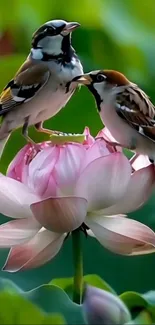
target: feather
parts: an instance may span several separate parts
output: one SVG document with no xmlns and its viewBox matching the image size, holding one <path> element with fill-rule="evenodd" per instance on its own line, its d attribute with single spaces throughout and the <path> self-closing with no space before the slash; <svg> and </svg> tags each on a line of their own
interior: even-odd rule
<svg viewBox="0 0 155 325">
<path fill-rule="evenodd" d="M 21 67 L 15 76 L 8 84 L 3 90 L 0 96 L 0 115 L 3 115 L 7 113 L 13 108 L 13 109 L 20 104 L 32 99 L 41 89 L 46 83 L 48 81 L 50 74 L 48 68 L 43 65 L 33 64 L 33 63 L 29 58 Z"/>
<path fill-rule="evenodd" d="M 122 92 L 118 93 L 116 97 L 116 111 L 119 116 L 125 120 L 135 129 L 142 135 L 148 137 L 150 140 L 155 141 L 155 108 L 149 98 L 137 85 L 130 83 L 130 85 L 125 87 L 124 90 L 122 88 Z"/>
</svg>

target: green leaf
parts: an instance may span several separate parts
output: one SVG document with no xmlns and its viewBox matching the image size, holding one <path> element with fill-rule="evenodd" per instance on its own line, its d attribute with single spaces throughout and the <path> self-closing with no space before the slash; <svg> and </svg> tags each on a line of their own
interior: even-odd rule
<svg viewBox="0 0 155 325">
<path fill-rule="evenodd" d="M 150 291 L 142 295 L 145 300 L 146 300 L 148 304 L 148 308 L 147 308 L 151 315 L 154 323 L 155 321 L 155 291 Z"/>
<path fill-rule="evenodd" d="M 136 318 L 126 324 L 127 325 L 131 324 L 135 325 L 133 324 L 137 325 L 141 324 L 142 325 L 152 324 L 152 320 L 149 312 L 145 310 L 141 312 L 140 312 Z"/>
<path fill-rule="evenodd" d="M 116 295 L 116 293 L 113 289 L 113 288 L 109 286 L 110 285 L 106 283 L 102 278 L 95 274 L 92 274 L 84 276 L 84 282 L 88 284 L 104 290 L 107 291 L 108 291 Z"/>
<path fill-rule="evenodd" d="M 23 290 L 10 280 L 9 279 L 1 278 L 0 279 L 0 292 L 4 290 L 10 293 L 16 293 L 14 294 L 22 293 L 23 291 Z"/>
<path fill-rule="evenodd" d="M 144 298 L 150 305 L 155 306 L 155 291 L 150 291 L 142 295 Z"/>
<path fill-rule="evenodd" d="M 139 308 L 141 310 L 147 308 L 148 304 L 146 300 L 141 294 L 134 292 L 126 292 L 124 293 L 119 296 L 122 301 L 124 302 L 131 312 L 132 312 L 133 309 L 135 309 Z"/>
<path fill-rule="evenodd" d="M 37 319 L 39 320 L 42 316 L 42 324 L 64 324 L 64 320 L 62 323 L 62 317 L 57 315 L 63 315 L 65 319 L 70 324 L 75 324 L 80 323 L 85 324 L 83 316 L 82 306 L 76 304 L 72 302 L 64 291 L 56 286 L 50 285 L 43 285 L 32 290 L 26 292 L 17 287 L 12 281 L 6 279 L 0 278 L 0 317 L 1 315 L 1 293 L 4 300 L 6 306 L 12 304 L 12 313 L 16 313 L 16 310 L 20 309 L 19 316 L 21 320 L 21 324 L 30 324 L 29 320 L 24 316 L 26 310 L 28 310 L 27 314 L 27 318 L 30 316 L 31 321 L 31 312 L 33 315 L 32 324 L 38 324 Z M 8 322 L 4 320 L 4 323 L 11 324 L 12 314 L 9 313 L 8 318 Z M 4 316 L 7 307 L 4 307 Z M 41 309 L 44 313 L 39 314 Z M 18 323 L 13 320 L 13 323 L 19 324 Z M 48 313 L 49 318 L 45 317 Z M 1 324 L 1 317 L 0 322 Z"/>
<path fill-rule="evenodd" d="M 51 280 L 49 284 L 57 286 L 66 292 L 70 298 L 72 298 L 73 288 L 73 278 L 71 277 L 69 278 L 61 278 L 53 279 L 52 282 Z"/>
<path fill-rule="evenodd" d="M 103 280 L 98 275 L 94 274 L 90 275 L 87 275 L 83 277 L 83 280 L 85 284 L 88 284 L 96 287 L 110 292 L 114 294 L 116 294 L 116 292 Z M 72 298 L 73 286 L 73 278 L 56 278 L 58 279 L 53 279 L 50 283 L 50 284 L 55 285 L 59 287 L 65 291 L 69 296 L 70 297 Z"/>
<path fill-rule="evenodd" d="M 29 299 L 30 301 L 34 303 L 40 308 L 44 310 L 45 312 L 49 313 L 58 313 L 62 314 L 67 322 L 67 323 L 72 324 L 81 324 L 79 323 L 85 324 L 82 307 L 83 306 L 73 303 L 66 293 L 61 289 L 58 287 L 54 285 L 43 285 L 41 286 L 23 294 L 25 298 Z"/>
<path fill-rule="evenodd" d="M 25 299 L 23 297 L 12 292 L 12 293 L 5 290 L 0 292 L 0 324 L 65 324 L 65 322 L 63 318 L 60 314 L 46 314 L 36 306 L 29 301 Z M 8 305 L 9 307 L 9 313 L 8 310 Z"/>
</svg>

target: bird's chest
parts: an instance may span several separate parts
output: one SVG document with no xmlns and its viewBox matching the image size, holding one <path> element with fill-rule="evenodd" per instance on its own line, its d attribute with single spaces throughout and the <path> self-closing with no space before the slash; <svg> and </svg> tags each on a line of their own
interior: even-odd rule
<svg viewBox="0 0 155 325">
<path fill-rule="evenodd" d="M 67 92 L 66 83 L 63 79 L 53 78 L 53 76 L 51 76 L 48 82 L 45 86 L 42 92 L 42 98 L 43 106 L 47 109 L 52 109 L 57 111 L 58 108 L 64 106 L 71 95 L 71 91 Z"/>
<path fill-rule="evenodd" d="M 40 95 L 42 106 L 44 109 L 41 113 L 40 111 L 39 117 L 40 119 L 40 114 L 42 119 L 47 119 L 52 116 L 53 116 L 63 107 L 64 107 L 72 95 L 76 87 L 76 85 L 75 84 L 71 84 L 68 90 L 67 84 L 75 77 L 83 73 L 83 70 L 81 65 L 80 62 L 74 65 L 72 61 L 72 65 L 70 64 L 63 66 L 64 65 L 59 65 L 52 63 L 51 68 L 51 75 L 48 82 L 47 83 L 43 89 L 41 94 Z"/>
<path fill-rule="evenodd" d="M 83 73 L 83 70 L 80 62 L 76 64 L 70 64 L 63 66 L 63 65 L 52 62 L 50 65 L 49 69 L 51 72 L 49 79 L 45 85 L 37 95 L 33 99 L 30 104 L 32 106 L 30 124 L 38 123 L 39 121 L 46 120 L 55 115 L 59 112 L 62 107 L 64 107 L 72 95 L 76 87 L 75 83 L 70 85 L 69 90 L 67 87 L 68 84 L 74 77 Z"/>
<path fill-rule="evenodd" d="M 70 91 L 67 91 L 66 82 L 61 79 L 55 78 L 54 79 L 52 75 L 47 82 L 47 83 L 42 90 L 34 100 L 33 107 L 38 107 L 37 114 L 35 119 L 35 123 L 36 123 L 41 120 L 46 120 L 53 116 L 57 114 L 62 107 L 64 107 L 70 98 L 75 89 L 75 88 L 70 89 Z"/>
</svg>

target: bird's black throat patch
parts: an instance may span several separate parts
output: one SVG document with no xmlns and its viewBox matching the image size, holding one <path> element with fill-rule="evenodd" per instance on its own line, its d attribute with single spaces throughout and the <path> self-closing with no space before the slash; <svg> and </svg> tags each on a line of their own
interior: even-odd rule
<svg viewBox="0 0 155 325">
<path fill-rule="evenodd" d="M 100 106 L 103 101 L 97 91 L 93 86 L 93 84 L 89 84 L 91 85 L 87 85 L 88 88 L 94 96 L 96 101 L 97 106 L 99 113 L 101 111 L 101 107 Z"/>
<path fill-rule="evenodd" d="M 70 35 L 66 35 L 68 36 L 64 36 L 62 40 L 61 49 L 62 52 L 60 54 L 56 55 L 49 54 L 46 52 L 42 52 L 43 56 L 42 61 L 50 61 L 54 60 L 57 61 L 63 65 L 70 63 L 73 57 L 77 58 L 75 51 L 71 45 L 71 40 Z"/>
</svg>

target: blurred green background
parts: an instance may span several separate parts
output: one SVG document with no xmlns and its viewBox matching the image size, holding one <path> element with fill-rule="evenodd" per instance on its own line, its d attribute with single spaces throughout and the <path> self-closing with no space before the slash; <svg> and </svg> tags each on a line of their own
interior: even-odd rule
<svg viewBox="0 0 155 325">
<path fill-rule="evenodd" d="M 83 64 L 85 71 L 101 68 L 110 68 L 119 70 L 126 74 L 128 78 L 142 87 L 155 103 L 155 0 L 149 0 L 142 2 L 138 0 L 64 0 L 1 0 L 0 5 L 0 88 L 2 89 L 16 71 L 28 54 L 32 34 L 38 26 L 48 20 L 61 18 L 70 21 L 79 21 L 82 27 L 73 33 L 72 42 Z M 97 273 L 107 281 L 119 292 L 126 290 L 136 290 L 142 292 L 155 288 L 155 254 L 136 257 L 124 257 L 115 255 L 103 249 L 96 240 L 83 238 L 84 256 L 84 273 Z M 102 126 L 102 125 L 94 105 L 94 101 L 87 89 L 83 88 L 74 95 L 66 107 L 55 117 L 44 124 L 47 127 L 68 132 L 81 132 L 86 124 L 94 136 Z M 55 277 L 73 276 L 71 242 L 67 240 L 59 255 L 52 261 L 39 269 L 11 274 L 1 272 L 0 276 L 8 277 L 24 288 L 29 289 L 37 285 L 50 280 Z M 18 129 L 11 137 L 0 164 L 0 171 L 5 172 L 8 164 L 18 150 L 25 143 Z M 131 217 L 146 223 L 155 230 L 154 196 L 139 212 L 132 213 Z M 45 136 L 38 135 L 32 127 L 30 131 L 32 137 L 37 141 L 45 139 Z M 7 251 L 0 251 L 0 266 L 3 265 Z M 1 222 L 6 220 L 2 215 Z"/>
</svg>

